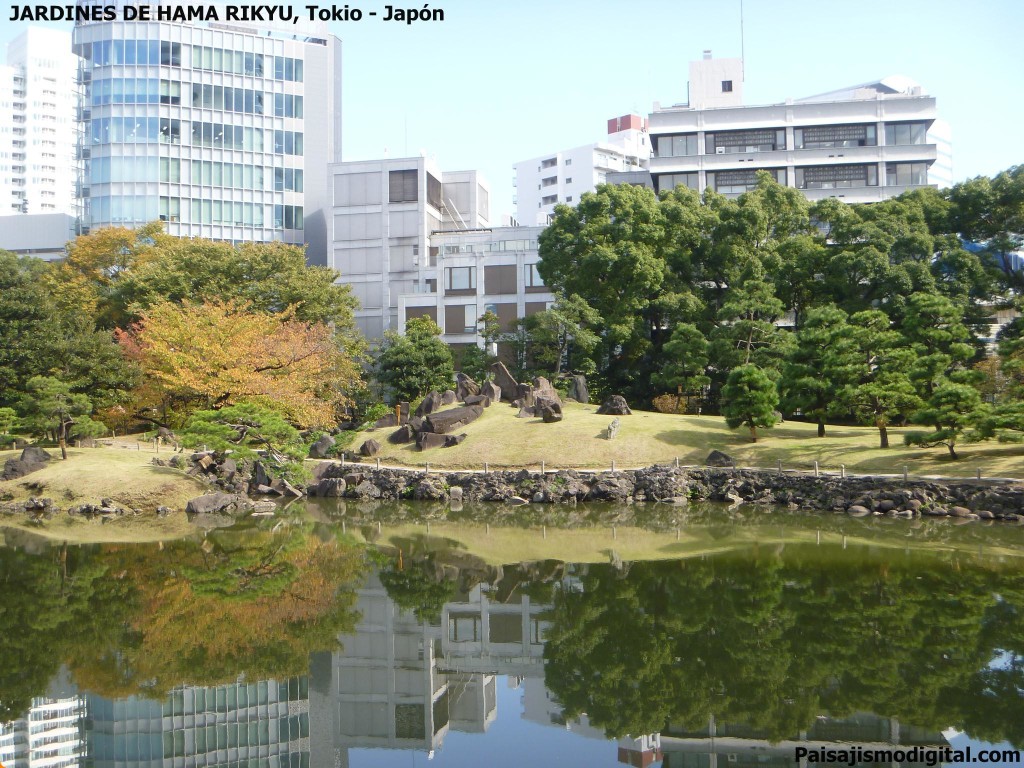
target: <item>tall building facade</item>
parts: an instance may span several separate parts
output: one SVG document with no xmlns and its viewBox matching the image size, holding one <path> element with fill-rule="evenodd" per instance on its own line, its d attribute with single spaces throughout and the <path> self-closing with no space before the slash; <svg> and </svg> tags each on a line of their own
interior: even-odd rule
<svg viewBox="0 0 1024 768">
<path fill-rule="evenodd" d="M 386 330 L 403 331 L 405 323 L 399 324 L 399 297 L 410 293 L 434 294 L 438 291 L 437 251 L 430 243 L 431 232 L 443 230 L 468 230 L 489 226 L 489 183 L 476 171 L 441 172 L 431 158 L 417 157 L 345 162 L 330 167 L 332 204 L 330 215 L 331 243 L 328 265 L 340 272 L 340 280 L 350 286 L 361 307 L 355 312 L 357 325 L 370 340 L 379 339 Z"/>
<path fill-rule="evenodd" d="M 607 138 L 603 141 L 532 158 L 515 164 L 515 199 L 518 224 L 526 226 L 547 225 L 556 205 L 560 203 L 575 205 L 584 192 L 593 191 L 598 184 L 605 183 L 609 174 L 637 171 L 647 168 L 651 150 L 646 121 L 638 115 L 632 114 L 610 119 L 607 126 Z"/>
<path fill-rule="evenodd" d="M 655 190 L 661 191 L 683 185 L 700 192 L 709 188 L 725 195 L 736 195 L 754 188 L 758 171 L 768 171 L 782 184 L 799 189 L 811 200 L 834 196 L 851 203 L 872 202 L 892 197 L 914 188 L 948 185 L 952 180 L 952 151 L 948 127 L 937 118 L 936 100 L 910 79 L 897 76 L 778 104 L 745 107 L 742 102 L 743 64 L 740 59 L 713 59 L 707 50 L 704 59 L 691 63 L 689 103 L 655 109 L 648 119 L 654 152 L 649 166 Z"/>
<path fill-rule="evenodd" d="M 8 45 L 6 65 L 0 66 L 0 216 L 15 214 L 73 214 L 75 209 L 75 177 L 72 165 L 75 143 L 76 78 L 77 58 L 72 54 L 70 33 L 58 29 L 28 28 Z"/>
<path fill-rule="evenodd" d="M 74 30 L 74 52 L 81 57 L 80 79 L 82 92 L 78 157 L 83 231 L 106 226 L 135 226 L 160 218 L 171 235 L 233 241 L 307 243 L 310 262 L 326 263 L 327 227 L 324 211 L 328 164 L 341 158 L 341 43 L 321 24 L 186 23 L 105 21 L 78 23 Z"/>
</svg>

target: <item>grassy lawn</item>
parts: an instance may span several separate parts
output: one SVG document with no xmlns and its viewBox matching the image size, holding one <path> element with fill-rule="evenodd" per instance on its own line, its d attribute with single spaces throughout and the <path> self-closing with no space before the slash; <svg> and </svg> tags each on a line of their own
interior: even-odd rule
<svg viewBox="0 0 1024 768">
<path fill-rule="evenodd" d="M 1024 478 L 1024 447 L 985 443 L 958 447 L 959 461 L 951 461 L 945 448 L 906 448 L 902 444 L 903 429 L 889 429 L 891 449 L 879 450 L 877 429 L 857 427 L 827 427 L 827 438 L 816 438 L 816 425 L 789 421 L 770 430 L 761 430 L 758 444 L 749 443 L 747 430 L 729 430 L 721 416 L 685 416 L 636 411 L 630 416 L 620 417 L 621 427 L 615 440 L 604 439 L 604 430 L 613 417 L 598 415 L 596 405 L 566 404 L 564 421 L 545 425 L 539 418 L 518 419 L 515 410 L 506 404 L 494 404 L 476 421 L 464 428 L 467 438 L 460 446 L 421 452 L 412 444 L 396 446 L 385 442 L 393 427 L 358 434 L 350 445 L 354 450 L 371 437 L 382 443 L 381 461 L 385 464 L 453 468 L 481 468 L 486 461 L 490 467 L 538 467 L 543 460 L 550 467 L 608 468 L 614 459 L 618 468 L 646 466 L 655 463 L 671 463 L 677 456 L 682 464 L 701 464 L 713 448 L 732 454 L 739 466 L 775 467 L 780 458 L 787 469 L 812 469 L 816 459 L 822 471 L 837 471 L 842 463 L 850 473 L 901 473 L 905 464 L 914 475 L 973 476 L 979 468 L 985 476 Z"/>
<path fill-rule="evenodd" d="M 128 516 L 103 524 L 60 515 L 40 526 L 23 523 L 23 516 L 0 517 L 0 525 L 24 529 L 49 538 L 74 540 L 79 542 L 102 541 L 152 541 L 182 536 L 191 531 L 183 512 L 188 500 L 210 490 L 198 481 L 175 469 L 152 466 L 153 452 L 129 450 L 116 444 L 111 447 L 70 449 L 68 461 L 60 461 L 58 449 L 47 449 L 56 458 L 42 470 L 12 481 L 0 482 L 0 498 L 23 500 L 31 496 L 51 498 L 61 510 L 82 503 L 99 503 L 102 498 L 110 498 L 118 505 L 137 509 L 145 514 L 138 517 Z M 175 512 L 165 518 L 156 518 L 155 509 L 162 505 L 170 507 Z M 0 455 L 0 465 L 9 458 L 20 456 L 18 451 L 2 451 Z"/>
</svg>

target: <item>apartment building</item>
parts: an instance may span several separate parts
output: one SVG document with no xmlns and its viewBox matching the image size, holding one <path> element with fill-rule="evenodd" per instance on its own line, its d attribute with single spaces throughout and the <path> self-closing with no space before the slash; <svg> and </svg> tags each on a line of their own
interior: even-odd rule
<svg viewBox="0 0 1024 768">
<path fill-rule="evenodd" d="M 654 187 L 658 192 L 683 185 L 700 192 L 708 188 L 731 197 L 754 188 L 758 171 L 768 171 L 782 184 L 801 190 L 811 201 L 834 196 L 851 203 L 873 202 L 896 196 L 907 190 L 929 186 L 948 186 L 952 181 L 952 151 L 948 126 L 938 119 L 936 99 L 907 77 L 896 76 L 777 104 L 751 106 L 743 105 L 743 62 L 739 59 L 714 59 L 707 50 L 703 59 L 690 64 L 689 102 L 664 108 L 656 105 L 648 120 L 654 153 L 649 164 Z"/>
<path fill-rule="evenodd" d="M 15 214 L 75 214 L 75 177 L 72 165 L 75 142 L 76 79 L 77 60 L 72 51 L 70 33 L 59 29 L 28 28 L 8 44 L 6 64 L 0 67 L 0 216 Z"/>
<path fill-rule="evenodd" d="M 78 22 L 73 33 L 74 51 L 81 59 L 79 78 L 83 95 L 79 114 L 80 138 L 76 149 L 83 232 L 106 226 L 135 226 L 160 218 L 170 235 L 232 241 L 306 243 L 310 263 L 326 263 L 328 233 L 325 212 L 328 164 L 341 158 L 341 44 L 324 23 L 301 22 L 297 24 L 129 22 Z"/>
<path fill-rule="evenodd" d="M 605 183 L 609 174 L 640 171 L 647 168 L 651 152 L 651 145 L 647 131 L 647 121 L 638 115 L 630 114 L 608 120 L 606 140 L 533 158 L 515 164 L 515 201 L 517 208 L 516 218 L 519 224 L 528 226 L 548 224 L 556 204 L 562 203 L 572 205 L 578 202 L 583 193 L 593 191 L 598 184 Z"/>
</svg>

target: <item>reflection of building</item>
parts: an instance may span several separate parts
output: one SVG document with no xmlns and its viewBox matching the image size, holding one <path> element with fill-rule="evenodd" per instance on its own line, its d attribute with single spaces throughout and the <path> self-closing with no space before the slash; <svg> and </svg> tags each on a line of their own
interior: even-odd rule
<svg viewBox="0 0 1024 768">
<path fill-rule="evenodd" d="M 90 725 L 87 734 L 89 763 L 96 768 L 179 768 L 185 766 L 236 766 L 253 760 L 269 768 L 306 768 L 309 764 L 309 703 L 306 677 L 295 677 L 283 682 L 265 681 L 209 687 L 186 686 L 175 689 L 161 700 L 150 700 L 135 696 L 114 700 L 90 694 L 87 698 Z"/>
<path fill-rule="evenodd" d="M 0 724 L 0 763 L 7 768 L 68 768 L 79 765 L 85 756 L 84 728 L 87 704 L 66 678 L 66 670 L 62 670 L 60 676 L 51 684 L 46 696 L 33 699 L 32 706 L 24 718 L 7 724 Z"/>
</svg>

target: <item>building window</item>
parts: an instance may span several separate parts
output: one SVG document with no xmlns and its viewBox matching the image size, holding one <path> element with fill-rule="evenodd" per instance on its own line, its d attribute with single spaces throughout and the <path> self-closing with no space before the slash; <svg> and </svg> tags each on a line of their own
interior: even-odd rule
<svg viewBox="0 0 1024 768">
<path fill-rule="evenodd" d="M 464 642 L 479 641 L 482 639 L 481 634 L 480 617 L 474 614 L 470 615 L 460 615 L 454 614 L 449 617 L 449 640 L 452 642 Z"/>
<path fill-rule="evenodd" d="M 549 177 L 542 179 L 541 186 L 544 187 L 551 186 L 557 184 L 557 176 L 552 176 L 554 177 Z"/>
<path fill-rule="evenodd" d="M 569 203 L 570 203 L 573 201 L 573 197 L 571 196 L 567 196 L 566 198 L 566 202 Z"/>
<path fill-rule="evenodd" d="M 572 183 L 572 177 L 567 177 L 565 181 L 565 182 L 567 185 Z"/>
<path fill-rule="evenodd" d="M 876 126 L 872 124 L 860 125 L 836 125 L 805 127 L 794 129 L 794 144 L 796 149 L 835 148 L 840 148 L 877 145 Z"/>
<path fill-rule="evenodd" d="M 730 80 L 722 81 L 722 92 L 724 93 L 733 92 L 733 82 Z"/>
<path fill-rule="evenodd" d="M 571 158 L 567 158 L 564 163 L 567 167 L 568 166 L 572 164 L 572 160 Z"/>
<path fill-rule="evenodd" d="M 885 140 L 887 145 L 918 145 L 927 143 L 927 124 L 923 122 L 911 122 L 909 123 L 894 123 L 885 125 Z"/>
<path fill-rule="evenodd" d="M 672 135 L 656 137 L 656 157 L 671 157 L 692 156 L 698 154 L 698 142 L 696 133 L 690 134 Z"/>
<path fill-rule="evenodd" d="M 552 195 L 550 196 L 546 196 L 542 198 L 542 205 L 551 205 L 556 204 L 558 200 L 556 195 Z"/>
<path fill-rule="evenodd" d="M 304 225 L 303 220 L 303 210 L 302 206 L 275 205 L 274 229 L 302 229 Z"/>
<path fill-rule="evenodd" d="M 524 284 L 527 289 L 534 288 L 544 288 L 545 284 L 537 268 L 537 263 L 524 265 Z"/>
<path fill-rule="evenodd" d="M 541 169 L 545 169 L 553 167 L 557 164 L 557 158 L 551 158 L 542 161 L 541 165 Z"/>
<path fill-rule="evenodd" d="M 707 185 L 722 194 L 739 194 L 755 189 L 757 185 L 757 174 L 759 170 L 764 170 L 773 175 L 780 184 L 785 184 L 785 169 L 752 169 L 748 170 L 732 170 L 707 173 Z"/>
<path fill-rule="evenodd" d="M 833 189 L 872 186 L 878 186 L 877 165 L 842 165 L 795 168 L 796 187 L 800 189 Z"/>
<path fill-rule="evenodd" d="M 160 43 L 160 64 L 166 66 L 181 67 L 181 43 L 169 42 L 164 41 Z"/>
<path fill-rule="evenodd" d="M 757 129 L 750 130 L 709 133 L 705 135 L 707 154 L 724 154 L 782 150 L 786 149 L 785 129 Z"/>
<path fill-rule="evenodd" d="M 928 184 L 928 171 L 929 163 L 886 163 L 886 186 L 911 186 Z"/>
<path fill-rule="evenodd" d="M 450 267 L 445 269 L 445 287 L 446 291 L 453 291 L 476 290 L 476 267 Z"/>
<path fill-rule="evenodd" d="M 416 169 L 389 171 L 389 202 L 393 203 L 406 202 L 414 202 L 418 200 L 418 172 Z"/>
<path fill-rule="evenodd" d="M 427 202 L 436 209 L 440 210 L 443 204 L 442 197 L 442 183 L 429 173 L 426 174 L 427 188 Z"/>
<path fill-rule="evenodd" d="M 695 172 L 688 173 L 666 174 L 655 175 L 654 180 L 656 192 L 669 191 L 678 186 L 684 186 L 695 191 L 699 191 L 699 174 Z"/>
</svg>

